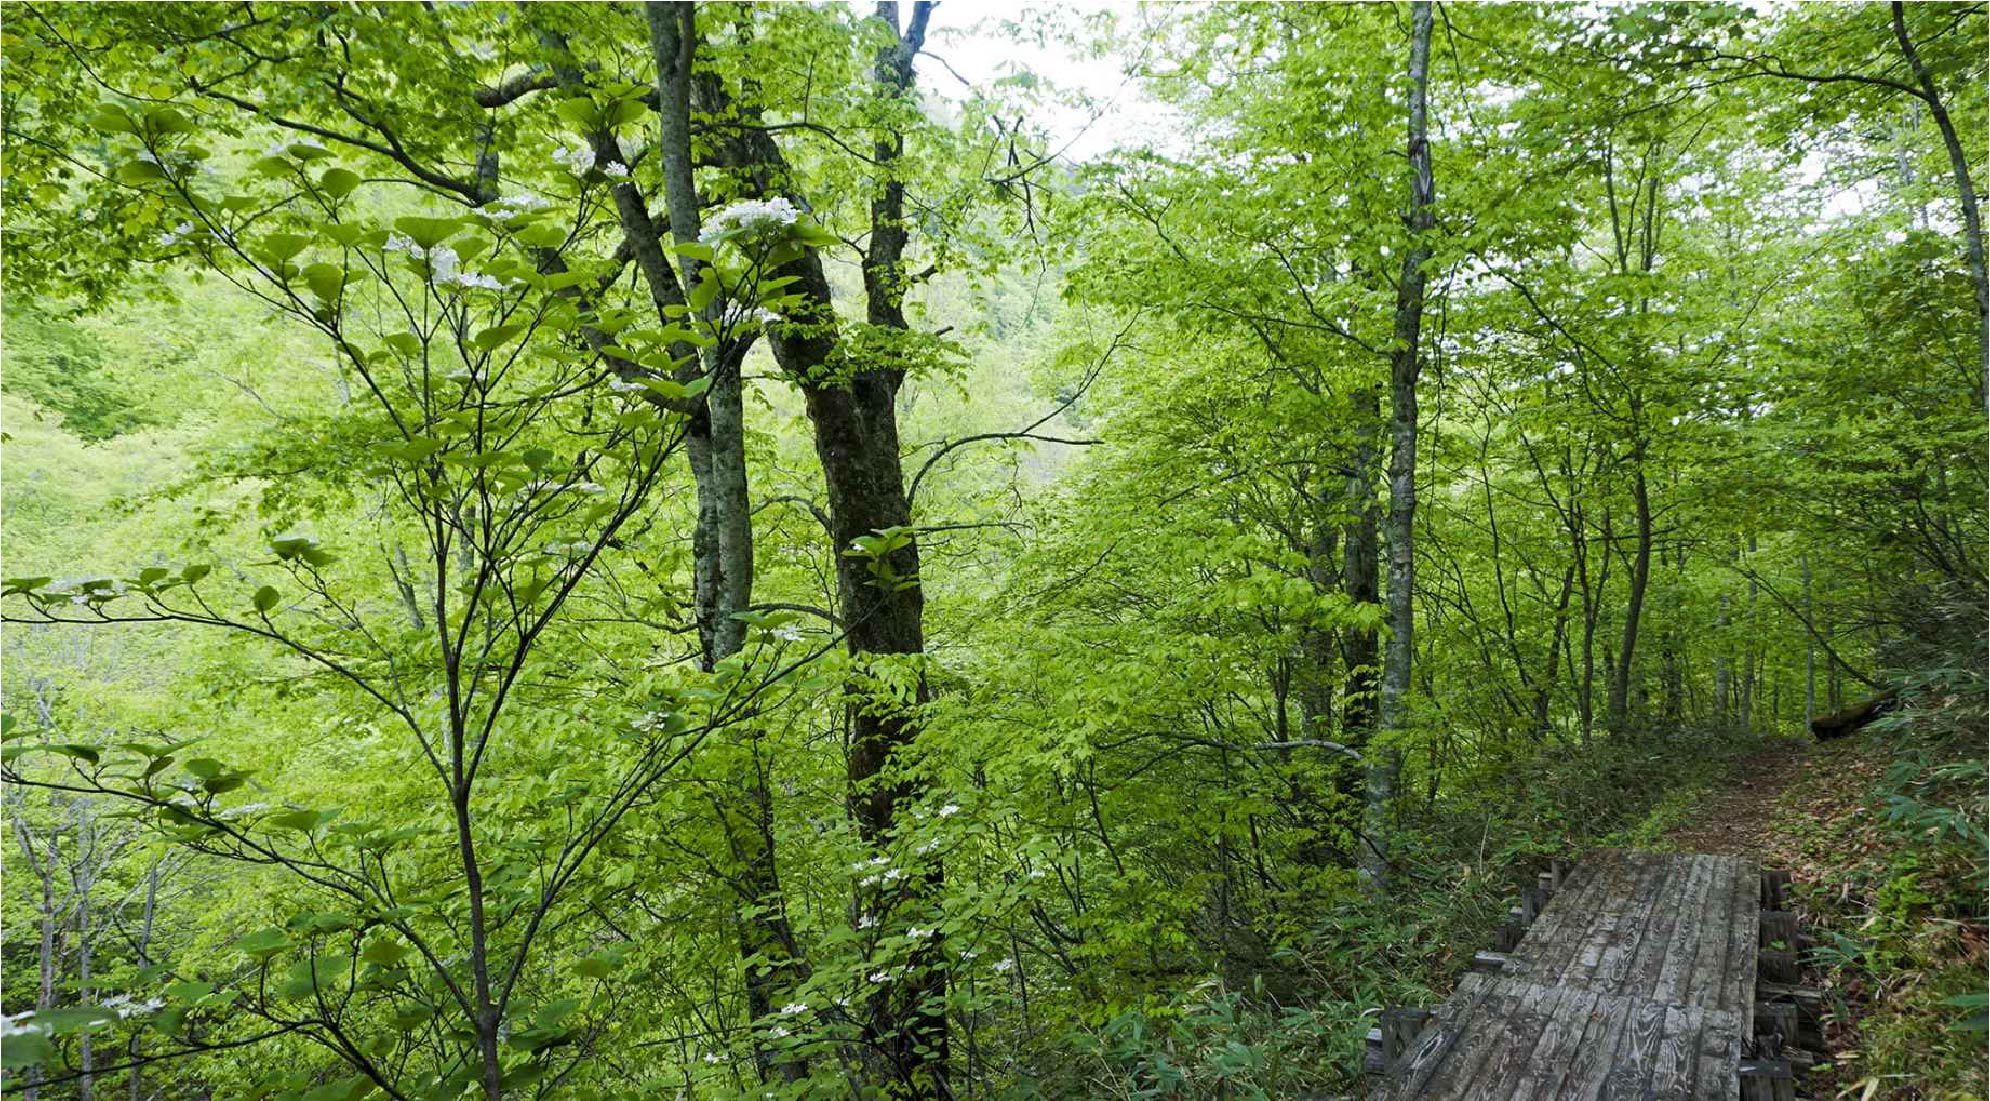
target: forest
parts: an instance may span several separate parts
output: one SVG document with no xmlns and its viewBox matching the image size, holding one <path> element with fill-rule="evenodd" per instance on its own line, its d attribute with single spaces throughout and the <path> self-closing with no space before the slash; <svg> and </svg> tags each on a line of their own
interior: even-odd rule
<svg viewBox="0 0 1990 1101">
<path fill-rule="evenodd" d="M 1802 1097 L 1967 1099 L 1986 1096 L 1986 336 L 1986 4 L 1976 3 L 453 3 L 17 3 L 0 10 L 4 802 L 0 1041 L 7 1097 L 66 1099 L 1347 1098 L 1363 1094 L 1363 1043 L 1380 1007 L 1441 1002 L 1538 869 L 1597 848 L 1728 850 L 1791 868 L 1824 1045 L 1797 1081 Z"/>
</svg>

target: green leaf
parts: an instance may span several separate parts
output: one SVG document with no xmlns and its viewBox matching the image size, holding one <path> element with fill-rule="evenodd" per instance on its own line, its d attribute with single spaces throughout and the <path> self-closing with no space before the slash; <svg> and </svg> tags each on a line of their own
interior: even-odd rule
<svg viewBox="0 0 1990 1101">
<path fill-rule="evenodd" d="M 343 198 L 351 194 L 361 184 L 361 177 L 356 173 L 341 167 L 333 167 L 326 170 L 320 180 L 320 188 L 334 198 Z"/>
<path fill-rule="evenodd" d="M 272 815 L 264 819 L 265 824 L 288 830 L 309 834 L 323 824 L 328 816 L 323 812 L 311 809 L 292 809 Z"/>
<path fill-rule="evenodd" d="M 276 589 L 269 585 L 263 585 L 255 592 L 253 600 L 256 611 L 265 613 L 276 607 L 280 600 L 280 595 Z"/>
<path fill-rule="evenodd" d="M 715 300 L 721 288 L 713 268 L 708 267 L 702 270 L 699 282 L 693 286 L 687 296 L 687 302 L 692 311 L 702 311 Z"/>
<path fill-rule="evenodd" d="M 715 249 L 708 244 L 697 241 L 689 241 L 673 245 L 673 251 L 680 256 L 709 263 L 715 259 Z"/>
<path fill-rule="evenodd" d="M 558 117 L 583 131 L 590 131 L 600 128 L 602 117 L 599 107 L 589 97 L 577 96 L 562 101 L 556 105 L 555 112 Z"/>
<path fill-rule="evenodd" d="M 409 947 L 391 935 L 381 934 L 374 937 L 369 941 L 360 956 L 363 960 L 385 967 L 398 967 L 409 952 Z"/>
<path fill-rule="evenodd" d="M 126 111 L 114 104 L 106 103 L 99 106 L 89 121 L 92 128 L 109 133 L 135 133 L 138 129 L 138 124 Z"/>
<path fill-rule="evenodd" d="M 465 223 L 459 219 L 408 216 L 395 219 L 394 228 L 406 236 L 423 249 L 428 249 L 440 244 L 464 228 Z"/>
<path fill-rule="evenodd" d="M 281 263 L 296 258 L 310 243 L 310 238 L 300 234 L 290 233 L 274 233 L 266 236 L 258 242 L 255 250 L 258 257 L 268 262 Z"/>
<path fill-rule="evenodd" d="M 121 182 L 133 185 L 166 179 L 166 174 L 160 166 L 148 161 L 130 161 L 119 166 L 116 172 L 117 177 Z"/>
<path fill-rule="evenodd" d="M 348 274 L 342 266 L 326 262 L 318 262 L 305 266 L 303 273 L 306 285 L 319 300 L 329 306 L 338 303 L 348 279 Z"/>
<path fill-rule="evenodd" d="M 191 564 L 181 569 L 181 578 L 189 584 L 197 583 L 211 572 L 211 565 L 205 564 Z"/>
<path fill-rule="evenodd" d="M 260 961 L 265 961 L 295 946 L 288 933 L 279 928 L 269 927 L 246 935 L 235 940 L 234 948 Z"/>
<path fill-rule="evenodd" d="M 48 751 L 60 755 L 82 760 L 94 766 L 100 763 L 101 757 L 100 750 L 93 746 L 77 743 L 63 743 L 46 746 Z"/>
<path fill-rule="evenodd" d="M 39 1031 L 40 1026 L 31 1024 L 27 1027 L 11 1034 L 4 1045 L 0 1045 L 0 1067 L 16 1070 L 36 1066 L 53 1059 L 54 1049 L 48 1038 Z"/>
<path fill-rule="evenodd" d="M 187 981 L 172 984 L 166 987 L 164 992 L 166 997 L 174 1001 L 189 1004 L 197 1002 L 213 993 L 216 988 L 213 983 L 201 981 Z"/>
<path fill-rule="evenodd" d="M 472 346 L 480 350 L 488 351 L 510 341 L 526 330 L 526 325 L 513 323 L 496 326 L 479 332 L 472 338 Z"/>
</svg>

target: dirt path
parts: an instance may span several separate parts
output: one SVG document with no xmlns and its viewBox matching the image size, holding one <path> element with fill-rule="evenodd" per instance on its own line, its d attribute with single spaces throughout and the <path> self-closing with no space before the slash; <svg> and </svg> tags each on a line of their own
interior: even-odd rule
<svg viewBox="0 0 1990 1101">
<path fill-rule="evenodd" d="M 1767 751 L 1743 762 L 1732 777 L 1712 793 L 1690 820 L 1669 832 L 1668 841 L 1679 850 L 1769 859 L 1781 835 L 1775 824 L 1785 792 L 1803 780 L 1817 755 L 1814 743 L 1791 741 L 1778 743 Z"/>
</svg>

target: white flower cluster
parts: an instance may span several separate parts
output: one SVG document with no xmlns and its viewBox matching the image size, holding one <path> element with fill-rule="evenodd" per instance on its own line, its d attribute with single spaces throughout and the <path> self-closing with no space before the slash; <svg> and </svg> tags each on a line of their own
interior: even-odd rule
<svg viewBox="0 0 1990 1101">
<path fill-rule="evenodd" d="M 935 930 L 931 929 L 925 929 L 918 927 L 912 927 L 908 929 L 906 934 L 909 939 L 917 940 L 929 938 L 934 934 Z"/>
<path fill-rule="evenodd" d="M 508 196 L 485 208 L 483 212 L 494 219 L 507 220 L 524 216 L 552 205 L 549 201 L 539 196 L 527 193 Z"/>
<path fill-rule="evenodd" d="M 460 257 L 454 249 L 442 243 L 425 249 L 410 238 L 398 233 L 390 233 L 385 246 L 387 250 L 401 252 L 428 263 L 432 283 L 437 287 L 478 288 L 503 291 L 506 287 L 494 277 L 483 273 L 465 272 L 460 269 Z"/>
<path fill-rule="evenodd" d="M 102 1004 L 102 1008 L 115 1011 L 120 1019 L 126 1019 L 138 1015 L 148 1015 L 157 1012 L 165 1007 L 165 1003 L 162 999 L 154 998 L 138 1003 L 128 994 L 117 994 L 106 999 Z"/>
<path fill-rule="evenodd" d="M 169 248 L 175 247 L 188 239 L 192 235 L 196 228 L 192 223 L 182 221 L 171 231 L 161 236 L 161 245 Z"/>
<path fill-rule="evenodd" d="M 647 392 L 649 388 L 640 381 L 618 378 L 609 380 L 607 386 L 611 391 L 621 393 L 640 393 Z"/>
<path fill-rule="evenodd" d="M 632 728 L 641 731 L 651 731 L 669 725 L 673 715 L 669 712 L 655 712 L 640 716 L 631 722 Z"/>
<path fill-rule="evenodd" d="M 701 235 L 701 240 L 708 244 L 735 233 L 758 234 L 792 225 L 797 221 L 800 212 L 786 197 L 776 196 L 763 201 L 748 200 L 735 203 L 720 211 Z"/>
<path fill-rule="evenodd" d="M 798 625 L 788 624 L 777 628 L 772 633 L 776 638 L 790 642 L 799 641 L 804 637 Z"/>
<path fill-rule="evenodd" d="M 790 1003 L 781 1007 L 779 1012 L 784 1015 L 796 1015 L 809 1012 L 810 1007 L 804 1003 Z"/>
<path fill-rule="evenodd" d="M 859 882 L 860 887 L 867 888 L 895 882 L 903 878 L 905 874 L 902 869 L 890 868 L 881 873 L 868 876 Z"/>
<path fill-rule="evenodd" d="M 1006 973 L 1014 969 L 1015 963 L 1014 958 L 1006 958 L 996 961 L 992 966 L 994 971 L 998 973 Z"/>
<path fill-rule="evenodd" d="M 596 161 L 596 154 L 593 148 L 585 143 L 573 145 L 565 145 L 553 152 L 552 158 L 554 162 L 563 166 L 573 175 L 582 175 L 594 168 Z"/>
</svg>

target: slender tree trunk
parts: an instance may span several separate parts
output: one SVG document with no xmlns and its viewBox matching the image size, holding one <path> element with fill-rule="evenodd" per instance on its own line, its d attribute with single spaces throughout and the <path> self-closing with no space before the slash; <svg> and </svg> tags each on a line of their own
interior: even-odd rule
<svg viewBox="0 0 1990 1101">
<path fill-rule="evenodd" d="M 1729 721 L 1733 674 L 1731 649 L 1728 636 L 1730 597 L 1724 586 L 1717 599 L 1717 607 L 1714 625 L 1714 640 L 1716 648 L 1716 659 L 1712 707 L 1715 723 L 1724 725 Z M 1728 555 L 1730 566 L 1738 556 L 1738 549 L 1730 536 Z"/>
<path fill-rule="evenodd" d="M 1353 399 L 1357 435 L 1347 486 L 1348 521 L 1342 546 L 1342 574 L 1345 593 L 1355 606 L 1381 604 L 1379 536 L 1380 509 L 1376 499 L 1375 466 L 1379 451 L 1375 441 L 1380 419 L 1380 395 L 1371 387 L 1357 391 Z M 1348 676 L 1342 699 L 1342 741 L 1351 749 L 1362 751 L 1373 733 L 1378 702 L 1380 641 L 1378 630 L 1357 628 L 1346 631 L 1342 641 L 1342 663 Z M 1359 798 L 1357 777 L 1350 777 L 1345 793 L 1351 801 Z"/>
<path fill-rule="evenodd" d="M 704 667 L 709 671 L 743 649 L 746 624 L 738 615 L 751 607 L 754 571 L 750 492 L 745 455 L 742 364 L 749 340 L 735 338 L 706 345 L 700 352 L 702 368 L 711 381 L 704 398 L 703 446 L 693 461 L 699 508 L 694 543 L 694 588 Z M 742 905 L 736 923 L 750 1017 L 757 1021 L 770 1017 L 805 970 L 781 889 L 775 842 L 775 810 L 759 728 L 749 723 L 733 736 L 741 752 L 718 815 L 737 869 L 733 884 Z M 697 243 L 703 227 L 691 142 L 691 114 L 698 38 L 695 4 L 650 2 L 644 6 L 657 73 L 661 163 L 670 235 L 678 247 Z M 792 1081 L 808 1073 L 805 1059 L 778 1059 L 756 1034 L 756 1058 L 762 1078 L 778 1075 Z M 683 287 L 696 286 L 705 265 L 682 249 L 677 253 Z M 716 297 L 702 316 L 715 322 L 724 306 Z"/>
<path fill-rule="evenodd" d="M 1757 608 L 1757 596 L 1758 584 L 1751 565 L 1747 573 L 1749 577 L 1746 604 L 1748 626 L 1747 641 L 1743 649 L 1744 658 L 1739 697 L 1739 726 L 1744 733 L 1753 733 L 1753 704 L 1759 664 L 1759 620 Z M 1747 540 L 1747 552 L 1751 559 L 1757 548 L 1756 538 L 1752 533 Z"/>
<path fill-rule="evenodd" d="M 1814 629 L 1806 629 L 1805 686 L 1805 728 L 1807 732 L 1816 715 L 1816 642 Z M 1806 552 L 1800 557 L 1802 573 L 1804 612 L 1807 621 L 1814 622 L 1815 618 L 1812 606 L 1812 578 L 1809 557 Z"/>
<path fill-rule="evenodd" d="M 1644 602 L 1649 583 L 1653 530 L 1648 484 L 1644 467 L 1645 449 L 1641 439 L 1633 448 L 1633 499 L 1636 523 L 1636 547 L 1634 553 L 1621 643 L 1610 686 L 1608 721 L 1613 730 L 1622 731 L 1628 726 L 1630 685 Z"/>
<path fill-rule="evenodd" d="M 78 833 L 77 860 L 72 874 L 76 899 L 73 925 L 76 938 L 78 996 L 83 1005 L 94 1003 L 93 980 L 94 916 L 92 906 L 95 883 L 96 845 L 94 823 L 87 803 L 80 800 L 76 803 Z M 78 1097 L 81 1101 L 93 1101 L 95 1081 L 92 1035 L 86 1030 L 79 1038 L 78 1051 L 80 1076 L 77 1081 Z"/>
<path fill-rule="evenodd" d="M 1414 587 L 1414 526 L 1420 336 L 1431 248 L 1428 237 L 1434 226 L 1434 179 L 1426 124 L 1429 58 L 1434 6 L 1427 0 L 1413 2 L 1409 68 L 1408 139 L 1411 191 L 1407 222 L 1413 243 L 1404 258 L 1398 289 L 1391 354 L 1392 432 L 1386 538 L 1389 576 L 1387 595 L 1391 630 L 1384 661 L 1379 710 L 1380 727 L 1385 734 L 1406 730 L 1413 653 Z M 1364 818 L 1363 875 L 1374 891 L 1386 890 L 1389 867 L 1388 812 L 1401 767 L 1400 750 L 1390 743 L 1370 748 Z"/>
<path fill-rule="evenodd" d="M 160 876 L 160 861 L 156 858 L 147 872 L 146 890 L 135 947 L 136 961 L 140 968 L 150 967 L 153 962 L 149 953 L 155 922 L 157 898 Z M 129 1043 L 127 1053 L 132 1063 L 128 1080 L 128 1101 L 140 1101 L 142 1094 L 142 1066 L 139 1060 L 142 1047 L 142 1033 L 135 1033 Z"/>
<path fill-rule="evenodd" d="M 1287 752 L 1287 766 L 1292 777 L 1294 812 L 1311 837 L 1297 847 L 1296 858 L 1312 867 L 1326 867 L 1348 851 L 1339 841 L 1338 801 L 1323 798 L 1324 791 L 1345 792 L 1358 781 L 1358 769 L 1338 754 L 1326 759 L 1314 752 Z M 1335 738 L 1334 703 L 1338 657 L 1332 632 L 1309 625 L 1301 630 L 1293 679 L 1303 739 L 1328 740 Z M 1324 595 L 1340 590 L 1339 529 L 1325 508 L 1318 508 L 1307 540 L 1308 578 L 1315 592 Z"/>
<path fill-rule="evenodd" d="M 842 623 L 853 669 L 848 691 L 847 800 L 858 835 L 868 844 L 882 846 L 924 786 L 893 759 L 911 748 L 919 732 L 919 710 L 930 697 L 923 669 L 923 596 L 918 542 L 910 527 L 895 404 L 905 366 L 874 351 L 833 372 L 823 370 L 840 348 L 832 293 L 818 252 L 809 249 L 775 274 L 795 279 L 788 291 L 802 300 L 769 335 L 776 362 L 801 390 L 824 475 Z M 863 1044 L 895 1097 L 950 1098 L 949 1049 L 944 1001 L 947 982 L 946 948 L 938 934 L 921 939 L 903 973 L 874 990 L 863 1025 Z M 872 232 L 863 271 L 868 324 L 904 331 L 904 194 L 896 173 L 903 138 L 889 132 L 874 145 L 873 160 L 883 178 L 872 204 Z M 902 29 L 896 3 L 879 3 L 875 17 L 891 32 L 876 61 L 877 92 L 888 99 L 911 95 L 914 60 L 922 45 L 933 4 L 920 1 Z M 917 911 L 941 889 L 942 870 L 934 863 L 923 873 L 867 890 L 857 901 L 858 910 L 872 914 L 888 903 L 900 911 Z M 747 126 L 738 137 L 744 167 L 763 169 L 756 177 L 764 195 L 768 180 L 787 176 L 785 158 L 767 130 Z M 872 670 L 889 662 L 913 662 L 910 691 L 901 695 L 879 687 Z M 893 532 L 888 550 L 862 554 L 859 538 Z"/>
<path fill-rule="evenodd" d="M 1892 27 L 1900 46 L 1940 132 L 1950 161 L 1964 225 L 1966 253 L 1974 286 L 1979 322 L 1980 351 L 1990 349 L 1990 270 L 1986 270 L 1985 238 L 1978 197 L 1969 171 L 1967 154 L 1932 76 L 1906 29 L 1903 4 L 1896 0 L 1891 6 Z M 1985 397 L 1979 382 L 1979 402 Z"/>
</svg>

